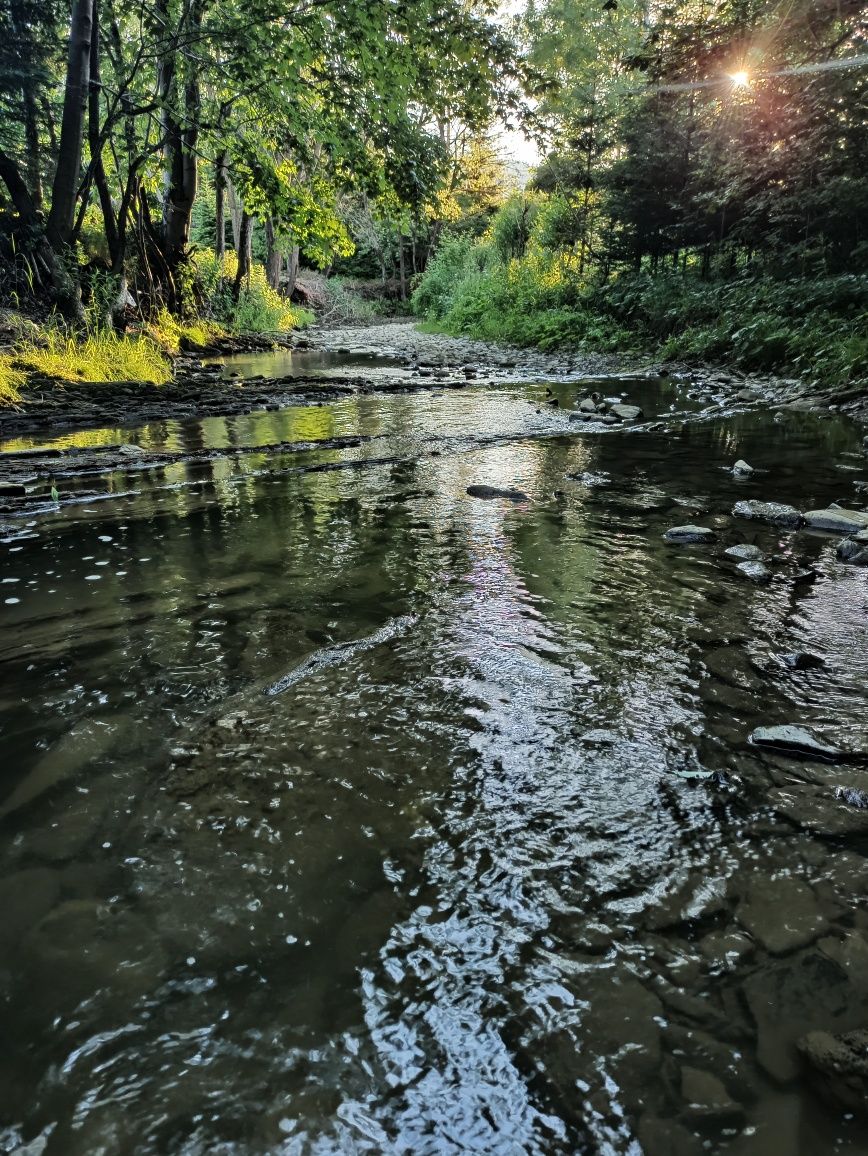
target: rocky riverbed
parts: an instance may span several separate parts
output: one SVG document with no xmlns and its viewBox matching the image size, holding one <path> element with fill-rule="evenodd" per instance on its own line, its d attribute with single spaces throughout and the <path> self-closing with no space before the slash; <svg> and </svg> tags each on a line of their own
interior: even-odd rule
<svg viewBox="0 0 868 1156">
<path fill-rule="evenodd" d="M 864 565 L 868 430 L 841 414 L 767 405 L 775 384 L 658 366 L 587 364 L 433 338 L 396 325 L 302 338 L 320 346 L 189 366 L 243 409 L 8 431 L 2 448 L 3 730 L 6 776 L 0 801 L 0 975 L 8 1036 L 0 1058 L 0 1152 L 46 1156 L 435 1152 L 775 1156 L 862 1156 L 868 1099 L 868 590 Z"/>
</svg>

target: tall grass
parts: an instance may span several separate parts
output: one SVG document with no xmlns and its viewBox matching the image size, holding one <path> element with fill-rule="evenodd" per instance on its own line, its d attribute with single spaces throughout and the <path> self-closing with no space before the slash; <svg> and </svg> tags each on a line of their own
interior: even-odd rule
<svg viewBox="0 0 868 1156">
<path fill-rule="evenodd" d="M 68 382 L 86 381 L 104 383 L 134 381 L 162 384 L 171 379 L 172 369 L 170 360 L 148 336 L 119 336 L 110 331 L 96 332 L 78 339 L 57 330 L 48 330 L 40 344 L 30 343 L 17 350 L 14 358 L 16 366 L 58 380 Z"/>
<path fill-rule="evenodd" d="M 25 382 L 25 374 L 12 366 L 9 356 L 1 356 L 0 361 L 0 408 L 15 405 L 20 399 L 19 387 Z"/>
<path fill-rule="evenodd" d="M 235 334 L 281 334 L 309 325 L 314 319 L 311 313 L 290 303 L 269 285 L 265 270 L 261 264 L 252 263 L 248 277 L 244 279 L 238 301 L 233 301 L 231 289 L 237 274 L 238 264 L 237 253 L 229 250 L 221 263 L 211 249 L 202 249 L 194 254 L 192 264 L 197 287 L 213 319 Z"/>
</svg>

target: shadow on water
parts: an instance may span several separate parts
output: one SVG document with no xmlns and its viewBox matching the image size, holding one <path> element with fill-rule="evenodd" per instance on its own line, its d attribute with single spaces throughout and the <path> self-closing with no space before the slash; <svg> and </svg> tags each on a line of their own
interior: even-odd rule
<svg viewBox="0 0 868 1156">
<path fill-rule="evenodd" d="M 0 1149 L 75 1156 L 96 1153 L 610 1153 L 855 1154 L 865 1150 L 859 1123 L 799 1061 L 794 1042 L 811 1028 L 839 1032 L 868 1026 L 867 823 L 829 833 L 822 821 L 839 781 L 868 789 L 866 771 L 779 759 L 746 744 L 755 725 L 797 721 L 853 750 L 868 747 L 868 658 L 864 572 L 837 563 L 832 539 L 731 520 L 734 500 L 761 496 L 805 507 L 851 498 L 864 469 L 854 428 L 810 415 L 737 414 L 687 425 L 682 432 L 576 434 L 564 416 L 538 406 L 542 390 L 508 389 L 361 399 L 168 431 L 165 438 L 286 438 L 288 422 L 316 421 L 320 434 L 369 433 L 383 444 L 329 453 L 329 460 L 395 457 L 360 469 L 294 473 L 298 461 L 199 462 L 171 476 L 140 481 L 138 493 L 36 519 L 4 540 L 3 731 L 0 963 L 7 1035 L 0 1062 Z M 768 587 L 745 583 L 722 554 L 734 542 L 752 542 L 777 561 Z M 686 520 L 716 527 L 713 546 L 667 547 L 662 532 Z M 531 500 L 517 505 L 468 497 L 468 484 L 520 488 Z M 787 651 L 813 651 L 826 665 L 797 673 L 777 661 Z M 724 469 L 741 456 L 758 470 L 742 483 Z M 823 573 L 811 587 L 792 580 L 807 563 Z"/>
</svg>

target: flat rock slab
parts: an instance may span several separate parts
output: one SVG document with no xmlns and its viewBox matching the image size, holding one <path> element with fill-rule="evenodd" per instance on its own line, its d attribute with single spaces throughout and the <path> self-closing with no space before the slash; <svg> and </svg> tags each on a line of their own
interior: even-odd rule
<svg viewBox="0 0 868 1156">
<path fill-rule="evenodd" d="M 765 522 L 770 524 L 796 528 L 802 524 L 803 518 L 802 513 L 794 507 L 786 504 L 753 500 L 746 500 L 735 503 L 732 512 L 733 516 Z"/>
<path fill-rule="evenodd" d="M 802 881 L 789 877 L 776 880 L 764 880 L 751 888 L 736 910 L 736 919 L 755 941 L 773 955 L 787 954 L 816 940 L 828 930 L 828 923 L 819 906 L 812 888 Z"/>
<path fill-rule="evenodd" d="M 763 551 L 758 546 L 747 544 L 738 544 L 728 548 L 724 552 L 726 557 L 740 561 L 761 561 L 764 556 Z"/>
<path fill-rule="evenodd" d="M 799 1040 L 797 1046 L 808 1067 L 810 1081 L 822 1097 L 839 1109 L 864 1114 L 868 1113 L 868 1030 L 859 1030 L 836 1035 L 825 1031 L 809 1032 Z"/>
<path fill-rule="evenodd" d="M 513 502 L 524 502 L 529 501 L 529 496 L 518 490 L 493 487 L 485 485 L 472 485 L 467 487 L 466 491 L 469 496 L 485 500 L 500 499 L 506 499 Z"/>
<path fill-rule="evenodd" d="M 868 513 L 835 508 L 830 508 L 822 510 L 812 510 L 804 513 L 803 518 L 808 528 L 847 534 L 856 534 L 868 529 Z"/>
<path fill-rule="evenodd" d="M 868 834 L 868 810 L 849 806 L 845 800 L 836 797 L 829 788 L 794 784 L 784 787 L 772 788 L 767 795 L 767 803 L 777 815 L 801 829 L 809 831 L 818 836 L 841 840 L 852 840 L 860 844 Z"/>
<path fill-rule="evenodd" d="M 736 570 L 744 577 L 759 584 L 764 584 L 770 582 L 772 577 L 771 573 L 767 567 L 760 561 L 744 561 L 737 565 Z"/>
<path fill-rule="evenodd" d="M 716 540 L 716 533 L 709 528 L 689 524 L 670 528 L 663 534 L 664 540 L 671 543 L 704 543 Z"/>
<path fill-rule="evenodd" d="M 630 421 L 639 419 L 643 417 L 643 412 L 640 407 L 627 404 L 616 404 L 611 406 L 609 412 L 621 421 Z"/>
<path fill-rule="evenodd" d="M 789 725 L 756 728 L 751 734 L 749 740 L 753 745 L 772 750 L 791 756 L 828 762 L 841 762 L 847 759 L 846 753 L 824 742 L 803 728 Z"/>
</svg>

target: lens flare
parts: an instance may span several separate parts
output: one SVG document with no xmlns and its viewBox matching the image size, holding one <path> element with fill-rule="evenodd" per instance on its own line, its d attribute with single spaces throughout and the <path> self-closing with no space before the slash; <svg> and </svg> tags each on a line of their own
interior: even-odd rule
<svg viewBox="0 0 868 1156">
<path fill-rule="evenodd" d="M 750 77 L 747 71 L 740 70 L 729 75 L 734 87 L 741 88 L 750 86 Z"/>
</svg>

